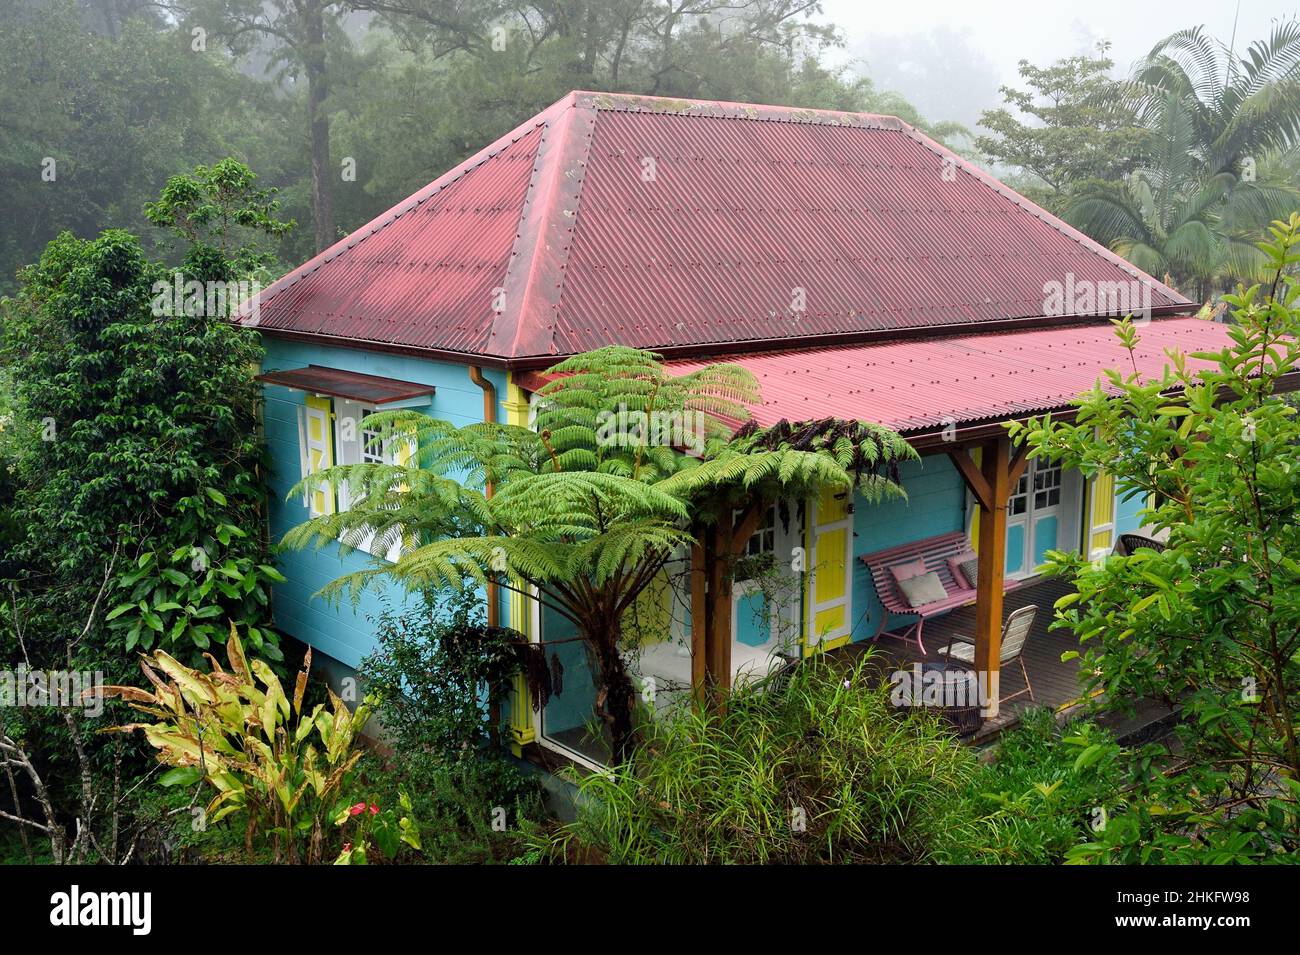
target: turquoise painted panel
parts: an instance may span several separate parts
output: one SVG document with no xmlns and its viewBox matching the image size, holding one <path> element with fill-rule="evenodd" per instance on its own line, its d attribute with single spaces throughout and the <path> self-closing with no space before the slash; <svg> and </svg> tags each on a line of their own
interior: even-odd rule
<svg viewBox="0 0 1300 955">
<path fill-rule="evenodd" d="M 904 463 L 899 471 L 902 483 L 908 494 L 907 500 L 872 504 L 859 497 L 855 499 L 852 580 L 852 640 L 868 639 L 875 634 L 884 614 L 867 567 L 859 558 L 863 555 L 938 534 L 964 530 L 966 489 L 960 475 L 946 455 L 935 455 Z M 891 631 L 915 621 L 915 616 L 891 616 L 887 626 Z"/>
<path fill-rule="evenodd" d="M 1147 505 L 1147 497 L 1144 491 L 1131 492 L 1127 497 L 1123 492 L 1117 493 L 1116 510 L 1116 534 L 1132 533 L 1140 531 L 1141 521 L 1140 513 Z"/>
<path fill-rule="evenodd" d="M 736 628 L 736 641 L 749 646 L 760 646 L 767 643 L 771 638 L 771 625 L 768 615 L 767 602 L 761 590 L 755 591 L 735 598 Z"/>
<path fill-rule="evenodd" d="M 375 558 L 357 551 L 344 557 L 334 543 L 317 550 L 281 551 L 276 564 L 289 580 L 273 589 L 273 610 L 277 625 L 285 632 L 353 668 L 375 646 L 373 619 L 387 607 L 397 610 L 417 600 L 395 585 L 375 586 L 363 593 L 354 606 L 347 596 L 334 605 L 315 594 L 329 582 L 348 573 L 374 565 Z M 437 390 L 429 406 L 419 410 L 461 426 L 482 420 L 483 394 L 469 379 L 466 366 L 402 356 L 284 341 L 266 337 L 263 370 L 286 370 L 312 364 L 430 384 Z M 289 490 L 301 477 L 296 410 L 303 404 L 304 394 L 276 386 L 265 387 L 264 428 L 271 461 L 269 522 L 272 541 L 277 541 L 290 529 L 309 517 L 300 497 L 287 499 Z M 504 395 L 505 380 L 502 372 L 484 371 L 498 388 L 498 398 Z"/>
<path fill-rule="evenodd" d="M 587 726 L 595 720 L 596 691 L 584 642 L 571 639 L 574 635 L 574 628 L 571 622 L 549 608 L 542 606 L 542 639 L 549 662 L 553 657 L 558 659 L 563 669 L 562 691 L 552 696 L 544 709 L 544 729 L 546 734 L 552 736 Z"/>
<path fill-rule="evenodd" d="M 1025 571 L 1025 544 L 1026 530 L 1024 524 L 1008 525 L 1007 535 L 1006 556 L 1006 574 L 1011 575 Z"/>
<path fill-rule="evenodd" d="M 1046 559 L 1046 551 L 1057 548 L 1058 532 L 1058 518 L 1053 515 L 1035 521 L 1034 532 L 1034 555 L 1033 564 L 1035 568 L 1044 563 Z"/>
</svg>

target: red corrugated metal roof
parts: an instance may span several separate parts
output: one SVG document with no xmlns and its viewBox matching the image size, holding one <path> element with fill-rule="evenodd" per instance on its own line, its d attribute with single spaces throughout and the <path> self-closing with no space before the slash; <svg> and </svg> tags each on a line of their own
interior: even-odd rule
<svg viewBox="0 0 1300 955">
<path fill-rule="evenodd" d="M 749 354 L 719 358 L 745 367 L 759 379 L 763 403 L 752 411 L 759 424 L 767 426 L 783 418 L 798 422 L 833 417 L 878 423 L 907 435 L 941 430 L 946 427 L 1013 418 L 1060 408 L 1104 379 L 1105 369 L 1131 370 L 1129 359 L 1110 326 L 1085 325 L 1042 330 L 962 335 L 894 343 Z M 1140 375 L 1149 380 L 1159 378 L 1171 363 L 1165 348 L 1176 348 L 1186 353 L 1220 350 L 1230 345 L 1227 327 L 1212 322 L 1187 318 L 1155 320 L 1141 327 L 1134 357 Z M 669 367 L 686 372 L 700 366 L 698 361 L 671 362 Z M 1194 371 L 1213 366 L 1209 360 L 1188 358 L 1188 367 Z"/>
<path fill-rule="evenodd" d="M 1042 319 L 1048 282 L 1144 282 L 1156 313 L 1186 308 L 1187 301 L 894 117 L 590 93 L 573 93 L 408 200 L 270 287 L 261 298 L 260 326 L 269 331 L 483 358 L 525 365 L 615 342 L 667 352 L 811 339 L 860 341 L 920 329 Z"/>
</svg>

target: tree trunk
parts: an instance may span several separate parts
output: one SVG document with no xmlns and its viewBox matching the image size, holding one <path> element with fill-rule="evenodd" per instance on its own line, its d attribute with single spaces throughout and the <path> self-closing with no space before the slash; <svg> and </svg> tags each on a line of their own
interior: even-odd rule
<svg viewBox="0 0 1300 955">
<path fill-rule="evenodd" d="M 621 638 L 620 622 L 616 619 L 608 623 L 602 622 L 586 634 L 587 642 L 594 656 L 598 690 L 596 704 L 597 713 L 610 731 L 612 758 L 614 765 L 622 764 L 630 757 L 635 741 L 633 714 L 635 699 L 635 689 L 619 649 Z"/>
<path fill-rule="evenodd" d="M 312 195 L 316 251 L 321 252 L 335 241 L 335 230 L 332 207 L 329 123 L 323 107 L 329 92 L 324 29 L 323 3 L 318 0 L 305 6 L 303 12 L 305 43 L 303 56 L 308 88 L 308 105 L 311 143 Z"/>
</svg>

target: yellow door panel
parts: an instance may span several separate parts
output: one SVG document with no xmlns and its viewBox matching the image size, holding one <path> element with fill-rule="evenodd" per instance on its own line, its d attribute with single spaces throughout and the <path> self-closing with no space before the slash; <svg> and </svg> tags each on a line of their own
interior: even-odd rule
<svg viewBox="0 0 1300 955">
<path fill-rule="evenodd" d="M 844 596 L 845 589 L 845 556 L 846 530 L 840 529 L 820 535 L 817 544 L 818 553 L 816 570 L 815 599 L 818 604 Z"/>
</svg>

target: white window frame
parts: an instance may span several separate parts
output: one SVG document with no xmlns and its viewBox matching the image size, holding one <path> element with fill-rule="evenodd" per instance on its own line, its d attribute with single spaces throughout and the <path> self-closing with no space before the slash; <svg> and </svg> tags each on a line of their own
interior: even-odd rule
<svg viewBox="0 0 1300 955">
<path fill-rule="evenodd" d="M 341 465 L 376 463 L 394 465 L 398 463 L 398 440 L 383 440 L 378 459 L 367 446 L 367 431 L 361 426 L 366 416 L 382 410 L 378 406 L 335 397 L 333 401 L 335 463 Z M 340 539 L 352 546 L 395 563 L 407 547 L 403 541 L 397 541 L 382 551 L 376 547 L 374 532 L 362 535 L 357 530 L 343 535 Z M 348 510 L 351 502 L 347 482 L 340 482 L 337 505 L 340 512 Z M 353 421 L 350 439 L 345 439 L 345 422 Z"/>
</svg>

